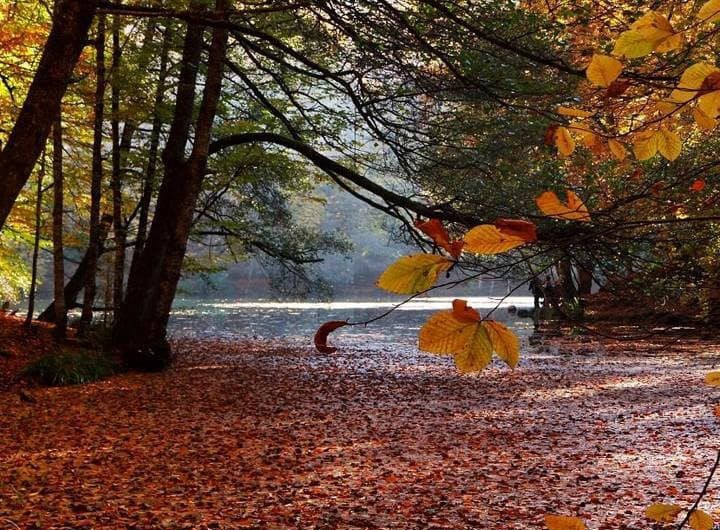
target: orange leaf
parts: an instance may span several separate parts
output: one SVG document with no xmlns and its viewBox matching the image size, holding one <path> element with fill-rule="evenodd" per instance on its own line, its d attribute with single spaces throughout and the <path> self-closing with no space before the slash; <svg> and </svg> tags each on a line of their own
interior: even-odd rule
<svg viewBox="0 0 720 530">
<path fill-rule="evenodd" d="M 427 221 L 416 220 L 414 226 L 427 235 L 439 246 L 444 249 L 452 256 L 457 259 L 461 254 L 464 243 L 458 240 L 451 240 L 447 231 L 440 220 L 436 219 L 430 219 Z"/>
<path fill-rule="evenodd" d="M 548 216 L 566 220 L 585 221 L 590 221 L 590 216 L 587 208 L 579 197 L 575 193 L 570 190 L 566 190 L 567 204 L 562 203 L 554 192 L 546 191 L 536 198 L 536 203 L 538 207 L 544 214 Z"/>
<path fill-rule="evenodd" d="M 320 326 L 314 337 L 314 343 L 317 350 L 322 353 L 333 353 L 337 351 L 336 347 L 327 346 L 327 340 L 330 333 L 339 328 L 348 325 L 348 321 L 328 321 Z"/>
<path fill-rule="evenodd" d="M 494 223 L 495 227 L 499 229 L 503 234 L 521 238 L 528 242 L 537 240 L 536 225 L 531 222 L 523 220 L 498 218 Z"/>
<path fill-rule="evenodd" d="M 455 299 L 452 303 L 453 308 L 452 311 L 453 316 L 458 320 L 464 322 L 481 322 L 481 316 L 477 310 L 468 306 L 466 300 L 459 299 Z"/>
<path fill-rule="evenodd" d="M 702 191 L 705 187 L 706 185 L 705 181 L 701 179 L 696 179 L 693 183 L 690 188 L 691 191 L 698 192 Z"/>
</svg>

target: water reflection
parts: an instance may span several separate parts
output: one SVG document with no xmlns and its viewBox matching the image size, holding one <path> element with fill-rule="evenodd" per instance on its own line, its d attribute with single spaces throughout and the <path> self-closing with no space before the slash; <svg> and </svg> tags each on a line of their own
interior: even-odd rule
<svg viewBox="0 0 720 530">
<path fill-rule="evenodd" d="M 393 306 L 397 302 L 385 301 L 337 301 L 329 303 L 299 302 L 276 302 L 264 300 L 204 300 L 178 299 L 175 304 L 171 318 L 169 331 L 174 337 L 189 336 L 200 338 L 238 339 L 247 337 L 270 339 L 280 338 L 307 344 L 319 325 L 328 320 L 364 321 L 376 316 Z M 428 297 L 409 302 L 382 320 L 366 328 L 361 327 L 345 328 L 342 332 L 342 341 L 358 345 L 382 342 L 408 345 L 416 343 L 418 330 L 434 311 L 449 309 L 452 297 Z M 512 305 L 518 308 L 531 308 L 533 299 L 529 297 L 510 297 L 502 302 L 493 315 L 494 319 L 505 322 L 521 335 L 529 335 L 532 330 L 532 321 L 509 314 L 507 308 Z M 483 297 L 469 297 L 468 303 L 485 314 L 500 303 L 499 298 Z"/>
</svg>

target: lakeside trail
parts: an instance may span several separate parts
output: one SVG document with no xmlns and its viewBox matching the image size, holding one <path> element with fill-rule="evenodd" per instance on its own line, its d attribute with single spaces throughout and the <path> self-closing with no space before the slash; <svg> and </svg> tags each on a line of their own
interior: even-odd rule
<svg viewBox="0 0 720 530">
<path fill-rule="evenodd" d="M 23 402 L 15 389 L 0 392 L 0 528 L 87 529 L 213 528 L 304 529 L 365 528 L 469 528 L 508 529 L 541 528 L 546 512 L 584 517 L 591 529 L 652 529 L 642 512 L 652 502 L 675 502 L 688 507 L 702 486 L 720 443 L 718 419 L 712 414 L 720 394 L 703 384 L 704 373 L 720 364 L 720 343 L 707 341 L 621 343 L 589 337 L 569 339 L 548 339 L 536 346 L 524 345 L 520 366 L 514 372 L 497 363 L 479 375 L 465 376 L 456 373 L 451 360 L 408 350 L 347 348 L 329 356 L 282 343 L 178 341 L 179 356 L 173 368 L 162 374 L 126 374 L 85 386 L 28 389 L 36 403 Z M 716 478 L 701 508 L 720 516 L 720 482 Z"/>
</svg>

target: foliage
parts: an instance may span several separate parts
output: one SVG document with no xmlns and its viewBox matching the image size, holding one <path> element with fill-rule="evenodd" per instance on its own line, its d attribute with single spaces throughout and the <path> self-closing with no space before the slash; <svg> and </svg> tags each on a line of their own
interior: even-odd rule
<svg viewBox="0 0 720 530">
<path fill-rule="evenodd" d="M 29 365 L 25 370 L 25 374 L 48 386 L 62 386 L 88 383 L 108 377 L 115 372 L 115 366 L 112 360 L 103 354 L 88 350 L 76 350 L 66 349 L 57 352 L 46 354 Z"/>
</svg>

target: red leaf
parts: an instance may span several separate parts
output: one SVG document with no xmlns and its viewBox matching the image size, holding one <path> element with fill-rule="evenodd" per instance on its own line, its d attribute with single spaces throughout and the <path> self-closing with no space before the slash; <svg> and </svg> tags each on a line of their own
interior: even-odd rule
<svg viewBox="0 0 720 530">
<path fill-rule="evenodd" d="M 465 322 L 481 322 L 481 316 L 477 310 L 468 306 L 466 300 L 459 299 L 455 299 L 452 304 L 453 307 L 452 312 L 454 317 L 458 320 Z"/>
<path fill-rule="evenodd" d="M 328 346 L 327 341 L 329 334 L 333 331 L 341 327 L 348 325 L 348 321 L 328 321 L 320 326 L 314 337 L 314 343 L 317 350 L 322 353 L 333 353 L 337 351 L 337 347 Z"/>
<path fill-rule="evenodd" d="M 536 225 L 531 222 L 523 220 L 498 218 L 494 224 L 504 235 L 519 237 L 529 242 L 537 240 Z"/>
<path fill-rule="evenodd" d="M 623 80 L 615 80 L 608 87 L 606 93 L 607 97 L 617 97 L 621 95 L 630 87 L 630 82 Z"/>
<path fill-rule="evenodd" d="M 444 249 L 453 257 L 457 259 L 461 254 L 464 242 L 459 240 L 450 240 L 450 236 L 440 220 L 436 219 L 430 219 L 427 221 L 416 220 L 414 226 L 427 235 L 439 246 Z"/>
<path fill-rule="evenodd" d="M 698 192 L 702 191 L 705 188 L 706 184 L 704 180 L 698 179 L 693 182 L 694 183 L 690 186 L 691 191 Z"/>
</svg>

